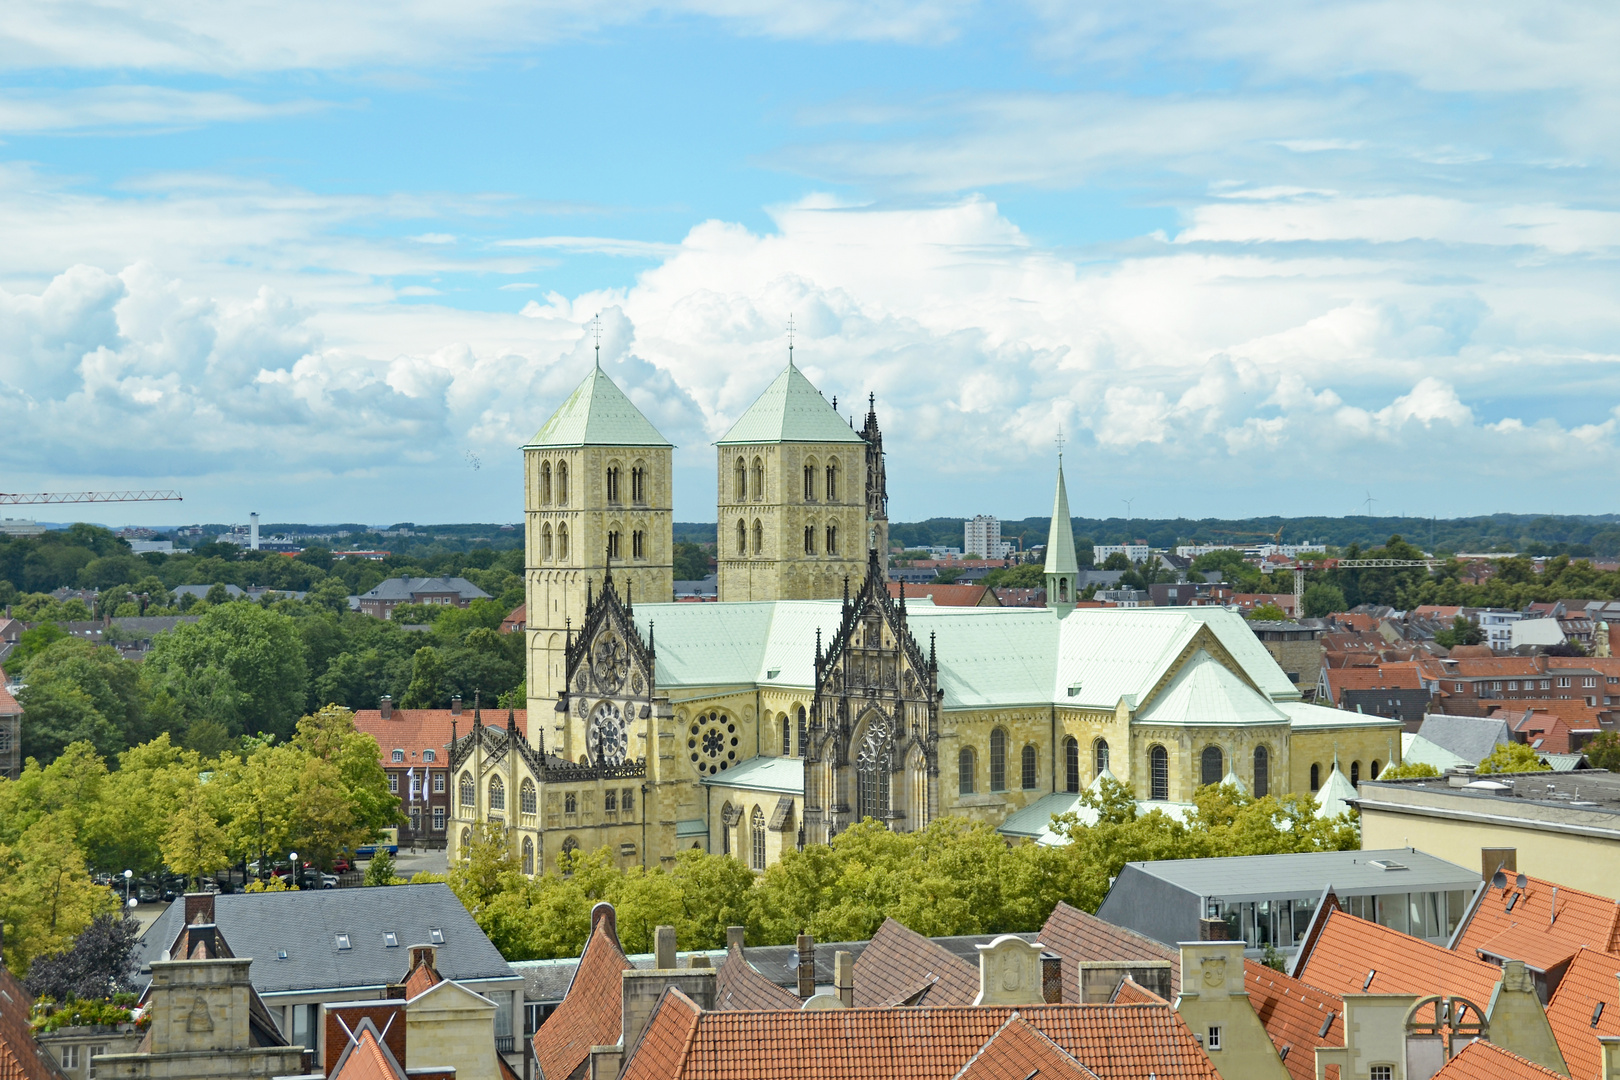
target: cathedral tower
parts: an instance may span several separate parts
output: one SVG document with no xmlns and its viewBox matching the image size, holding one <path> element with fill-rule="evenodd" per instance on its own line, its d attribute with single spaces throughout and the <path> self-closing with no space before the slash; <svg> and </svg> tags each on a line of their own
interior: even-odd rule
<svg viewBox="0 0 1620 1080">
<path fill-rule="evenodd" d="M 600 361 L 525 447 L 527 677 L 530 743 L 574 760 L 582 752 L 554 706 L 566 678 L 566 636 L 582 627 L 590 588 L 600 588 L 610 559 L 618 592 L 632 600 L 667 601 L 673 600 L 672 447 L 601 368 Z"/>
<path fill-rule="evenodd" d="M 718 572 L 720 601 L 829 599 L 842 595 L 845 575 L 857 583 L 865 577 L 869 510 L 867 482 L 870 471 L 868 442 L 842 419 L 790 359 L 788 365 L 718 443 Z M 867 423 L 876 432 L 875 415 Z"/>
<path fill-rule="evenodd" d="M 1045 567 L 1047 606 L 1055 610 L 1060 619 L 1074 609 L 1079 571 L 1072 530 L 1072 525 L 1060 452 L 1058 462 L 1055 502 L 1046 550 Z"/>
</svg>

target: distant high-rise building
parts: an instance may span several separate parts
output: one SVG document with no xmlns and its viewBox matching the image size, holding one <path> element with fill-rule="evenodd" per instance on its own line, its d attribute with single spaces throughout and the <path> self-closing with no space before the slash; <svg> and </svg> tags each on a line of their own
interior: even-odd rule
<svg viewBox="0 0 1620 1080">
<path fill-rule="evenodd" d="M 1003 558 L 1011 552 L 1013 545 L 1002 541 L 1000 521 L 997 517 L 989 515 L 977 515 L 964 523 L 964 554 L 974 554 L 987 558 Z"/>
</svg>

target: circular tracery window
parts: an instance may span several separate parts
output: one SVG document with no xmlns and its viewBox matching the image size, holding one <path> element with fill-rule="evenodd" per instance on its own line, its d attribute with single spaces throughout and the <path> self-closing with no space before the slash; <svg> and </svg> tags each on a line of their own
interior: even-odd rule
<svg viewBox="0 0 1620 1080">
<path fill-rule="evenodd" d="M 712 775 L 725 770 L 736 763 L 739 740 L 734 719 L 718 712 L 710 712 L 696 717 L 689 727 L 688 748 L 690 760 L 700 773 Z"/>
</svg>

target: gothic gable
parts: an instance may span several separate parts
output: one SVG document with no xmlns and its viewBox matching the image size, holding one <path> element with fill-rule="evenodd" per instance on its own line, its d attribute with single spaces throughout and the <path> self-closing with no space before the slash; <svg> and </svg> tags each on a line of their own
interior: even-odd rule
<svg viewBox="0 0 1620 1080">
<path fill-rule="evenodd" d="M 586 751 L 591 765 L 617 767 L 645 757 L 645 748 L 636 744 L 636 734 L 652 714 L 655 677 L 655 655 L 650 633 L 645 642 L 634 622 L 632 602 L 628 596 L 621 599 L 609 568 L 599 593 L 592 597 L 587 586 L 587 606 L 585 620 L 578 631 L 569 630 L 565 653 L 566 687 L 558 709 L 570 713 L 584 728 Z"/>
</svg>

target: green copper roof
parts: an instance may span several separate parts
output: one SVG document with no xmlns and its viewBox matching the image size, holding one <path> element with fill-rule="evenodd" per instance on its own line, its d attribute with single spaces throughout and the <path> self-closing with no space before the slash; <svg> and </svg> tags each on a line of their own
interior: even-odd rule
<svg viewBox="0 0 1620 1080">
<path fill-rule="evenodd" d="M 1071 579 L 1079 573 L 1062 464 L 1060 455 L 1058 465 L 1055 502 L 1047 546 L 1044 572 L 1048 575 L 1061 574 L 1069 575 Z"/>
<path fill-rule="evenodd" d="M 716 445 L 791 442 L 834 443 L 860 443 L 864 441 L 833 408 L 801 372 L 791 363 L 765 390 Z"/>
<path fill-rule="evenodd" d="M 577 446 L 590 445 L 667 447 L 672 446 L 598 365 L 531 439 L 529 446 Z"/>
</svg>

